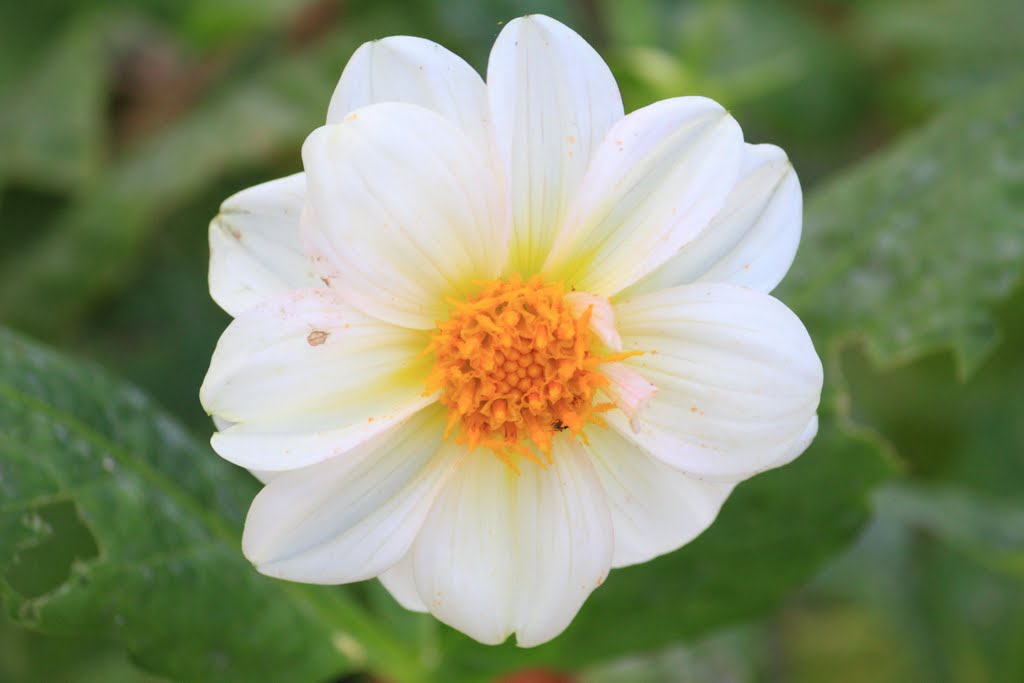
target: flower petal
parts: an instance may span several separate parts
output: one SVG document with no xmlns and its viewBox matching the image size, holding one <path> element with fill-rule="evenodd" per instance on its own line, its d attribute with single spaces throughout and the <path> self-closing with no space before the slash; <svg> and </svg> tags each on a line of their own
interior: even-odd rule
<svg viewBox="0 0 1024 683">
<path fill-rule="evenodd" d="M 640 427 L 634 422 L 636 418 L 657 392 L 658 388 L 629 366 L 620 362 L 601 364 L 601 372 L 610 382 L 603 390 L 615 404 L 617 408 L 623 412 L 630 421 L 633 431 L 637 431 Z"/>
<path fill-rule="evenodd" d="M 534 646 L 551 639 L 567 627 L 588 595 L 603 581 L 610 566 L 613 547 L 611 520 L 597 475 L 580 446 L 558 438 L 555 443 L 552 467 L 545 469 L 526 462 L 518 476 L 496 458 L 483 453 L 470 456 L 439 497 L 413 549 L 416 585 L 423 600 L 435 616 L 483 643 L 499 644 L 514 630 L 518 646 Z"/>
<path fill-rule="evenodd" d="M 614 530 L 615 546 L 613 566 L 618 567 L 644 562 L 685 545 L 710 526 L 735 484 L 731 482 L 701 481 L 675 469 L 650 456 L 624 439 L 612 429 L 589 429 L 587 435 L 590 443 L 586 447 L 608 498 Z"/>
<path fill-rule="evenodd" d="M 439 619 L 485 644 L 499 644 L 514 630 L 516 597 L 513 593 L 516 552 L 515 503 L 516 475 L 494 457 L 482 451 L 472 454 L 457 470 L 439 495 L 413 547 L 414 578 L 419 594 L 430 611 Z"/>
<path fill-rule="evenodd" d="M 275 471 L 305 466 L 345 451 L 402 420 L 434 399 L 421 394 L 430 363 L 420 355 L 428 340 L 419 333 L 375 320 L 346 305 L 332 289 L 294 291 L 245 312 L 233 321 L 219 341 L 199 395 L 206 411 L 234 424 L 212 438 L 213 446 L 222 457 L 250 469 Z"/>
<path fill-rule="evenodd" d="M 594 156 L 565 225 L 543 269 L 549 278 L 561 280 L 578 289 L 610 297 L 661 265 L 682 247 L 704 231 L 725 200 L 738 177 L 743 146 L 742 134 L 735 120 L 716 102 L 702 97 L 685 97 L 661 101 L 631 113 L 611 129 Z"/>
<path fill-rule="evenodd" d="M 785 153 L 774 145 L 745 145 L 743 166 L 739 179 L 722 208 L 707 229 L 664 264 L 632 286 L 620 296 L 628 298 L 645 292 L 697 281 L 730 282 L 768 293 L 781 281 L 794 259 L 801 234 L 802 218 L 802 193 L 796 174 Z"/>
<path fill-rule="evenodd" d="M 283 471 L 258 470 L 249 470 L 251 474 L 263 484 L 269 484 L 271 480 L 279 476 Z M 216 415 L 212 415 L 211 417 L 217 431 L 224 431 L 235 424 Z"/>
<path fill-rule="evenodd" d="M 410 547 L 440 489 L 457 459 L 465 454 L 465 449 L 442 443 L 444 412 L 439 405 L 418 414 L 396 429 L 361 446 L 346 455 L 277 477 L 256 496 L 248 514 L 242 542 L 243 552 L 263 574 L 295 581 L 330 584 L 346 583 L 375 577 L 402 558 Z"/>
<path fill-rule="evenodd" d="M 613 555 L 613 535 L 611 518 L 601 482 L 580 443 L 558 438 L 553 449 L 554 464 L 548 469 L 525 467 L 519 485 L 516 509 L 519 553 L 515 570 L 519 578 L 516 628 L 516 643 L 523 648 L 539 645 L 557 636 L 568 626 L 590 593 L 604 581 L 610 568 Z"/>
<path fill-rule="evenodd" d="M 573 314 L 578 318 L 589 308 L 591 310 L 590 327 L 604 345 L 615 351 L 622 351 L 621 339 L 615 324 L 614 309 L 609 299 L 584 292 L 575 291 L 568 294 L 563 299 Z"/>
<path fill-rule="evenodd" d="M 294 289 L 314 287 L 321 284 L 314 273 L 312 264 L 303 251 L 299 228 L 299 218 L 305 199 L 305 175 L 300 173 L 245 189 L 227 199 L 210 225 L 210 258 L 209 279 L 211 296 L 218 305 L 233 316 L 278 294 Z"/>
<path fill-rule="evenodd" d="M 356 50 L 345 67 L 331 100 L 327 117 L 327 124 L 340 123 L 351 112 L 367 105 L 385 102 L 401 102 L 422 106 L 443 116 L 459 126 L 484 150 L 490 145 L 489 116 L 486 86 L 478 73 L 462 59 L 437 43 L 421 38 L 405 36 L 393 36 L 365 43 Z"/>
<path fill-rule="evenodd" d="M 536 273 L 554 240 L 596 147 L 613 123 L 623 116 L 623 107 L 616 82 L 604 61 L 579 35 L 557 21 L 541 15 L 533 15 L 511 21 L 498 36 L 488 62 L 487 85 L 499 154 L 503 162 L 509 187 L 513 229 L 510 270 L 525 275 Z"/>
<path fill-rule="evenodd" d="M 415 583 L 414 566 L 410 552 L 389 569 L 384 572 L 378 577 L 382 584 L 402 607 L 411 611 L 424 612 L 429 611 L 420 596 Z"/>
<path fill-rule="evenodd" d="M 489 168 L 484 154 L 453 123 L 420 106 L 383 102 L 352 112 L 342 123 L 320 128 L 311 134 L 302 148 L 313 218 L 303 231 L 313 250 L 326 260 L 326 278 L 354 305 L 369 314 L 397 325 L 426 329 L 447 316 L 449 297 L 464 299 L 480 280 L 497 277 L 507 256 L 507 226 L 500 184 Z"/>
<path fill-rule="evenodd" d="M 737 481 L 790 460 L 808 443 L 807 434 L 819 402 L 822 383 L 822 365 L 800 320 L 779 301 L 761 292 L 725 284 L 691 284 L 651 293 L 615 306 L 625 349 L 646 352 L 623 361 L 657 386 L 658 392 L 636 418 L 636 433 L 620 411 L 610 411 L 604 416 L 620 434 L 668 464 L 694 476 Z"/>
</svg>

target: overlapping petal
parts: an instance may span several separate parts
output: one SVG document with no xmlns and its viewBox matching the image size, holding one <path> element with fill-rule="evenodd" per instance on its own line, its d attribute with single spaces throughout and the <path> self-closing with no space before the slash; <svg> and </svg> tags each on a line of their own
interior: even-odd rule
<svg viewBox="0 0 1024 683">
<path fill-rule="evenodd" d="M 420 612 L 425 612 L 429 611 L 420 595 L 416 586 L 413 560 L 411 551 L 389 569 L 384 572 L 378 577 L 383 585 L 387 589 L 400 605 L 409 610 Z"/>
<path fill-rule="evenodd" d="M 626 297 L 694 281 L 727 282 L 769 292 L 780 282 L 793 262 L 801 234 L 802 220 L 802 193 L 797 176 L 785 153 L 775 145 L 745 145 L 743 163 L 739 179 L 720 210 L 707 229 L 659 268 L 632 286 L 620 296 Z"/>
<path fill-rule="evenodd" d="M 433 399 L 423 395 L 423 380 L 429 367 L 420 353 L 426 344 L 425 335 L 368 317 L 342 301 L 334 290 L 322 289 L 293 291 L 247 311 L 234 320 L 219 341 L 199 396 L 208 412 L 235 424 L 214 435 L 212 445 L 222 457 L 250 469 L 275 471 L 298 468 L 341 454 L 427 405 Z"/>
<path fill-rule="evenodd" d="M 546 16 L 534 15 L 512 20 L 499 35 L 489 56 L 487 86 L 499 155 L 505 168 L 512 218 L 512 240 L 509 267 L 510 272 L 536 273 L 547 255 L 595 151 L 610 127 L 624 115 L 621 97 L 612 74 L 600 56 L 576 32 Z"/>
<path fill-rule="evenodd" d="M 685 97 L 662 101 L 633 112 L 614 126 L 597 150 L 562 230 L 543 268 L 546 275 L 585 291 L 604 296 L 614 295 L 661 265 L 683 246 L 705 231 L 712 217 L 721 209 L 739 174 L 743 148 L 742 134 L 734 119 L 717 103 L 702 97 Z"/>
<path fill-rule="evenodd" d="M 408 551 L 438 492 L 458 459 L 466 454 L 466 450 L 453 444 L 443 444 L 441 437 L 445 419 L 442 408 L 433 405 L 391 431 L 364 444 L 345 455 L 281 475 L 269 483 L 255 499 L 248 513 L 243 538 L 243 551 L 262 573 L 280 578 L 313 583 L 343 583 L 373 578 L 397 562 Z"/>
<path fill-rule="evenodd" d="M 677 470 L 650 456 L 611 429 L 593 429 L 588 431 L 589 443 L 586 447 L 598 474 L 608 500 L 614 529 L 615 547 L 613 566 L 618 567 L 643 562 L 676 549 L 692 540 L 711 524 L 734 487 L 732 482 L 702 481 Z"/>
<path fill-rule="evenodd" d="M 558 439 L 551 468 L 525 467 L 518 476 L 495 457 L 470 457 L 456 473 L 438 499 L 413 549 L 415 584 L 424 603 L 436 617 L 484 643 L 497 644 L 514 632 L 519 646 L 531 646 L 550 640 L 569 624 L 588 595 L 604 580 L 613 558 L 611 519 L 598 477 L 579 444 Z"/>
<path fill-rule="evenodd" d="M 322 127 L 309 136 L 303 147 L 311 216 L 303 227 L 305 237 L 321 262 L 322 274 L 359 309 L 398 325 L 427 330 L 446 315 L 451 297 L 465 298 L 477 282 L 497 276 L 506 261 L 508 227 L 500 184 L 489 166 L 485 154 L 452 122 L 420 106 L 385 102 L 360 109 L 348 115 L 342 123 Z"/>
<path fill-rule="evenodd" d="M 577 318 L 589 311 L 590 319 L 590 328 L 603 344 L 616 351 L 621 350 L 621 340 L 616 327 L 613 307 L 610 300 L 606 297 L 595 296 L 586 292 L 574 291 L 565 295 L 565 303 Z"/>
<path fill-rule="evenodd" d="M 405 36 L 393 36 L 363 44 L 353 53 L 342 74 L 330 102 L 327 118 L 327 124 L 340 123 L 350 113 L 364 106 L 385 102 L 401 102 L 421 106 L 436 112 L 457 125 L 484 150 L 492 146 L 489 120 L 490 116 L 485 85 L 479 74 L 462 59 L 437 43 L 421 38 Z"/>
<path fill-rule="evenodd" d="M 776 299 L 757 291 L 726 284 L 691 284 L 651 293 L 618 305 L 616 311 L 625 350 L 642 350 L 644 354 L 623 361 L 659 388 L 632 424 L 616 410 L 605 414 L 610 424 L 627 439 L 671 466 L 698 477 L 734 482 L 783 463 L 809 442 L 808 430 L 814 427 L 822 383 L 822 366 L 805 329 L 797 317 Z"/>
<path fill-rule="evenodd" d="M 299 219 L 305 199 L 305 175 L 300 173 L 245 189 L 227 199 L 210 225 L 210 256 L 209 281 L 211 296 L 225 311 L 234 316 L 276 295 L 292 290 L 313 287 L 321 284 L 303 250 L 299 230 Z"/>
<path fill-rule="evenodd" d="M 515 506 L 516 475 L 494 457 L 480 457 L 475 453 L 463 463 L 440 494 L 415 543 L 412 557 L 415 586 L 427 608 L 439 619 L 485 644 L 496 644 L 504 641 L 515 628 L 514 566 L 517 558 L 516 547 Z"/>
</svg>

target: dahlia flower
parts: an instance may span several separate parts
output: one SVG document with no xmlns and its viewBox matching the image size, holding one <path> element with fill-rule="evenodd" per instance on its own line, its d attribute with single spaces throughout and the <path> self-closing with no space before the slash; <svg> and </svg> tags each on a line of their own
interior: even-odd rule
<svg viewBox="0 0 1024 683">
<path fill-rule="evenodd" d="M 806 330 L 796 316 L 769 294 L 793 261 L 801 230 L 801 190 L 787 157 L 777 146 L 745 144 L 738 124 L 718 103 L 701 97 L 670 98 L 625 115 L 618 88 L 606 64 L 580 36 L 551 18 L 530 15 L 507 24 L 495 41 L 484 80 L 460 58 L 428 40 L 397 36 L 365 44 L 350 58 L 330 103 L 326 125 L 312 132 L 301 148 L 304 172 L 254 187 L 227 199 L 211 226 L 210 290 L 215 301 L 234 317 L 217 346 L 200 395 L 219 427 L 211 442 L 218 455 L 255 473 L 266 485 L 252 502 L 241 549 L 261 573 L 294 581 L 339 584 L 377 577 L 403 606 L 425 612 L 485 643 L 499 643 L 514 633 L 519 646 L 534 646 L 558 635 L 611 570 L 679 549 L 709 526 L 737 482 L 798 457 L 815 435 L 823 369 Z"/>
</svg>

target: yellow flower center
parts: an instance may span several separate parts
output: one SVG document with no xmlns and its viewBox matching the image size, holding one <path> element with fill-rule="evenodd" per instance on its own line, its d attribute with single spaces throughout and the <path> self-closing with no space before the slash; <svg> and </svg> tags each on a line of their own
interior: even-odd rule
<svg viewBox="0 0 1024 683">
<path fill-rule="evenodd" d="M 439 324 L 427 350 L 435 354 L 436 362 L 426 384 L 429 392 L 441 389 L 440 401 L 449 411 L 446 437 L 458 427 L 458 440 L 473 449 L 486 446 L 515 471 L 512 455 L 518 453 L 541 465 L 549 462 L 553 436 L 564 430 L 577 437 L 587 422 L 605 424 L 598 414 L 615 406 L 608 403 L 594 405 L 595 390 L 608 384 L 608 379 L 596 369 L 601 363 L 619 359 L 623 354 L 601 354 L 590 327 L 591 308 L 576 317 L 566 302 L 562 283 L 545 283 L 537 276 L 524 283 L 518 276 L 483 283 L 479 291 L 463 302 L 453 301 L 448 320 Z"/>
</svg>

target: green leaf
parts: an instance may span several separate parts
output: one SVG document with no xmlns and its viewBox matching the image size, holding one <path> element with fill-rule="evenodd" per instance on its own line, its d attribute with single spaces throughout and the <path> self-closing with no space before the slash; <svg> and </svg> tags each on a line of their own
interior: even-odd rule
<svg viewBox="0 0 1024 683">
<path fill-rule="evenodd" d="M 876 497 L 879 514 L 896 519 L 914 529 L 926 531 L 991 568 L 1004 571 L 1024 580 L 1024 505 L 992 501 L 953 487 L 927 487 L 907 485 L 890 485 L 883 488 Z"/>
<path fill-rule="evenodd" d="M 0 619 L 0 679 L 8 683 L 33 683 L 55 681 L 62 683 L 167 683 L 167 679 L 146 674 L 133 667 L 123 653 L 115 651 L 104 642 L 91 639 L 75 639 L 43 636 L 13 626 Z"/>
<path fill-rule="evenodd" d="M 99 169 L 103 147 L 103 123 L 108 71 L 103 45 L 103 36 L 97 20 L 84 19 L 73 23 L 31 69 L 15 78 L 0 94 L 0 190 L 7 182 L 15 181 L 53 190 L 73 189 L 87 181 Z"/>
<path fill-rule="evenodd" d="M 120 159 L 59 217 L 45 237 L 29 246 L 0 275 L 0 317 L 22 329 L 48 335 L 78 318 L 98 297 L 118 287 L 137 267 L 139 254 L 158 227 L 162 216 L 228 171 L 241 169 L 287 150 L 298 158 L 298 148 L 304 136 L 321 122 L 346 44 L 341 43 L 273 65 L 194 109 L 183 119 Z"/>
<path fill-rule="evenodd" d="M 965 504 L 981 506 L 969 514 L 971 525 L 989 539 L 1011 540 L 1002 533 L 991 533 L 1006 522 L 989 516 L 1011 511 L 1006 505 L 991 506 L 980 500 L 969 500 L 955 490 L 890 483 L 879 489 L 877 518 L 852 551 L 835 562 L 787 607 L 787 614 L 766 626 L 778 649 L 791 653 L 793 667 L 804 672 L 784 671 L 783 680 L 814 681 L 832 678 L 838 662 L 827 653 L 845 653 L 851 664 L 842 668 L 845 680 L 867 683 L 898 683 L 904 681 L 994 681 L 1014 683 L 1024 679 L 1024 661 L 1019 646 L 1024 633 L 1024 583 L 1021 578 L 960 545 L 959 533 L 945 533 L 964 524 L 957 519 Z M 865 622 L 855 633 L 844 633 L 835 622 L 844 614 L 859 614 Z M 873 650 L 879 654 L 865 661 L 864 652 Z M 894 671 L 892 664 L 903 661 L 902 671 Z M 985 543 L 979 539 L 970 545 L 977 547 Z M 954 502 L 954 507 L 944 509 L 945 502 Z"/>
<path fill-rule="evenodd" d="M 897 62 L 900 68 L 890 70 L 880 88 L 882 97 L 917 115 L 942 103 L 1019 74 L 1024 66 L 1024 54 L 1018 29 L 1024 22 L 1024 5 L 1013 0 L 905 0 L 895 3 L 884 0 L 868 0 L 851 6 L 848 28 L 857 44 L 870 47 L 869 57 L 883 68 Z"/>
<path fill-rule="evenodd" d="M 967 383 L 954 382 L 953 354 L 947 352 L 935 353 L 900 368 L 880 370 L 874 367 L 855 348 L 843 354 L 843 373 L 849 380 L 851 400 L 857 421 L 886 436 L 908 466 L 908 477 L 931 486 L 955 486 L 986 498 L 1011 503 L 1020 501 L 1024 495 L 1024 460 L 1020 445 L 1024 443 L 1024 394 L 1019 390 L 1024 383 L 1024 287 L 1019 287 L 1013 295 L 999 306 L 994 316 L 1003 340 Z"/>
<path fill-rule="evenodd" d="M 805 232 L 798 259 L 778 294 L 801 315 L 819 346 L 828 350 L 845 341 L 862 340 L 872 362 L 889 367 L 938 349 L 952 349 L 962 378 L 970 374 L 992 349 L 998 337 L 990 308 L 1007 297 L 1021 277 L 1024 249 L 1024 79 L 1015 78 L 953 108 L 920 131 L 829 183 L 810 198 L 806 206 Z"/>
<path fill-rule="evenodd" d="M 303 586 L 262 578 L 241 556 L 238 536 L 246 509 L 258 486 L 245 473 L 219 459 L 135 389 L 120 384 L 93 367 L 79 366 L 11 333 L 0 330 L 0 593 L 8 616 L 24 626 L 51 634 L 100 638 L 120 644 L 143 666 L 174 679 L 220 681 L 317 681 L 364 663 L 399 680 L 417 680 L 418 667 L 396 642 L 378 630 L 358 605 L 338 589 Z"/>
</svg>

